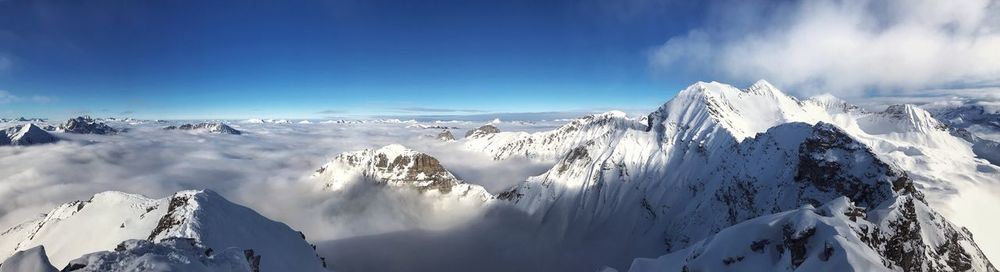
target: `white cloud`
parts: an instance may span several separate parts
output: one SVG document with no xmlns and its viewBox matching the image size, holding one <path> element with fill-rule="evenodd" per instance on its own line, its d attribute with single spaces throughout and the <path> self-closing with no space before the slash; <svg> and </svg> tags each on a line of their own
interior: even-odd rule
<svg viewBox="0 0 1000 272">
<path fill-rule="evenodd" d="M 8 71 L 14 66 L 14 62 L 13 62 L 12 58 L 4 54 L 0 53 L 0 73 Z"/>
<path fill-rule="evenodd" d="M 0 90 L 0 104 L 5 104 L 13 102 L 19 99 L 18 98 L 18 97 L 5 90 Z"/>
<path fill-rule="evenodd" d="M 995 0 L 967 0 L 945 1 L 926 0 L 854 1 L 822 0 L 777 4 L 767 1 L 739 3 L 713 9 L 704 27 L 690 31 L 687 35 L 674 37 L 652 51 L 650 64 L 658 70 L 710 77 L 699 80 L 748 81 L 764 78 L 791 92 L 806 95 L 828 92 L 845 97 L 866 95 L 868 90 L 879 94 L 908 93 L 945 86 L 994 86 L 1000 83 L 1000 6 Z"/>
</svg>

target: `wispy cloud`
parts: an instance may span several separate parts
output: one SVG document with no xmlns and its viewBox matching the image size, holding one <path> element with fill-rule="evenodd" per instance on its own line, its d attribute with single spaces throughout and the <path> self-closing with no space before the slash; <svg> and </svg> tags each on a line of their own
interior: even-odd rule
<svg viewBox="0 0 1000 272">
<path fill-rule="evenodd" d="M 469 109 L 462 109 L 442 108 L 420 107 L 403 107 L 394 109 L 398 111 L 409 112 L 414 112 L 437 113 L 454 113 L 458 112 L 473 113 L 477 113 L 488 112 L 483 110 Z"/>
<path fill-rule="evenodd" d="M 332 114 L 339 114 L 346 113 L 346 111 L 340 110 L 335 110 L 329 109 L 331 110 L 325 110 L 317 112 L 319 114 L 323 114 L 327 115 Z"/>
<path fill-rule="evenodd" d="M 843 96 L 860 96 L 873 94 L 912 93 L 916 91 L 949 86 L 1000 86 L 1000 21 L 1000 3 L 994 0 L 940 1 L 931 0 L 849 1 L 821 0 L 778 3 L 770 1 L 740 1 L 720 3 L 706 15 L 706 24 L 684 35 L 673 37 L 651 52 L 651 65 L 658 71 L 673 75 L 684 74 L 687 79 L 737 81 L 748 82 L 764 78 L 789 91 L 807 95 L 828 92 Z"/>
<path fill-rule="evenodd" d="M 18 97 L 5 90 L 0 90 L 0 104 L 5 104 L 14 102 L 19 99 L 18 98 Z"/>
<path fill-rule="evenodd" d="M 16 103 L 21 102 L 26 102 L 42 104 L 49 103 L 55 101 L 55 98 L 53 97 L 39 95 L 35 95 L 25 98 L 14 94 L 8 91 L 4 90 L 0 90 L 0 104 Z"/>
<path fill-rule="evenodd" d="M 14 65 L 12 58 L 2 53 L 0 53 L 0 73 L 2 73 L 11 70 Z"/>
</svg>

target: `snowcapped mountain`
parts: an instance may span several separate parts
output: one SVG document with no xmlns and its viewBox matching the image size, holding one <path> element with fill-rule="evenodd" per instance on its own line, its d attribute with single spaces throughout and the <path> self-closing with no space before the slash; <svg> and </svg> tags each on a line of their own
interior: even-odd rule
<svg viewBox="0 0 1000 272">
<path fill-rule="evenodd" d="M 429 155 L 412 150 L 400 145 L 389 145 L 378 149 L 366 149 L 359 151 L 342 153 L 316 171 L 311 177 L 322 183 L 323 188 L 336 191 L 344 189 L 357 182 L 368 182 L 398 188 L 414 189 L 425 194 L 430 194 L 477 202 L 487 202 L 493 197 L 481 186 L 464 183 L 443 167 L 437 159 Z"/>
<path fill-rule="evenodd" d="M 51 143 L 58 141 L 58 139 L 39 127 L 31 123 L 27 124 L 19 125 L 2 130 L 0 130 L 0 146 L 8 145 L 23 146 L 27 145 Z"/>
<path fill-rule="evenodd" d="M 99 134 L 103 135 L 114 134 L 121 132 L 117 129 L 113 128 L 102 122 L 99 122 L 87 116 L 82 116 L 74 118 L 68 120 L 57 128 L 58 132 L 82 134 Z"/>
<path fill-rule="evenodd" d="M 502 159 L 514 156 L 520 156 L 540 160 L 555 160 L 574 148 L 587 142 L 607 142 L 631 130 L 642 130 L 646 127 L 638 121 L 626 117 L 625 112 L 611 111 L 605 113 L 590 115 L 575 120 L 552 131 L 534 133 L 516 132 L 500 132 L 494 125 L 486 125 L 467 132 L 463 147 L 468 150 L 480 151 L 489 154 L 495 159 Z"/>
<path fill-rule="evenodd" d="M 203 131 L 208 133 L 223 134 L 241 135 L 242 132 L 222 123 L 200 123 L 196 124 L 185 124 L 178 126 L 170 126 L 162 128 L 165 130 L 178 130 L 199 131 Z"/>
<path fill-rule="evenodd" d="M 232 203 L 212 191 L 181 191 L 170 197 L 159 199 L 150 199 L 143 196 L 118 192 L 106 192 L 97 194 L 87 201 L 75 201 L 61 205 L 43 216 L 13 227 L 0 234 L 0 256 L 5 258 L 18 251 L 44 245 L 50 261 L 57 266 L 63 266 L 85 254 L 116 249 L 124 241 L 138 239 L 158 243 L 175 238 L 188 238 L 205 247 L 221 251 L 231 247 L 253 250 L 254 254 L 261 256 L 260 268 L 265 271 L 323 271 L 324 264 L 305 240 L 303 235 L 284 224 L 270 220 L 248 208 Z"/>
<path fill-rule="evenodd" d="M 645 127 L 619 114 L 606 114 L 601 118 L 582 119 L 554 131 L 533 134 L 495 133 L 471 137 L 464 142 L 466 149 L 482 151 L 499 159 L 517 155 L 535 159 L 558 158 L 554 168 L 496 196 L 531 214 L 549 235 L 590 239 L 598 237 L 642 248 L 637 255 L 670 252 L 687 248 L 736 224 L 757 217 L 793 210 L 807 204 L 819 206 L 841 197 L 873 211 L 865 220 L 881 227 L 876 235 L 890 243 L 851 245 L 852 250 L 862 246 L 872 249 L 866 257 L 891 270 L 911 270 L 919 267 L 992 268 L 967 231 L 961 231 L 929 208 L 918 187 L 944 203 L 947 191 L 953 193 L 964 185 L 998 180 L 998 171 L 980 171 L 997 168 L 976 157 L 968 143 L 955 137 L 924 110 L 910 106 L 893 106 L 883 112 L 866 112 L 828 96 L 802 101 L 787 95 L 763 80 L 744 90 L 720 83 L 695 83 L 649 115 Z M 547 137 L 559 139 L 540 144 Z M 895 243 L 906 243 L 898 251 Z M 586 120 L 610 120 L 593 123 Z"/>
</svg>

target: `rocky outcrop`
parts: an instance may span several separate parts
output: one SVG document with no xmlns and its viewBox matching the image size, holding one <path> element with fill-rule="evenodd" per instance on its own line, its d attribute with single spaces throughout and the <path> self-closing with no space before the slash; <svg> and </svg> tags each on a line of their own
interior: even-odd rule
<svg viewBox="0 0 1000 272">
<path fill-rule="evenodd" d="M 462 182 L 451 173 L 435 158 L 429 155 L 415 151 L 399 145 L 389 145 L 378 149 L 367 149 L 359 151 L 342 153 L 316 171 L 311 178 L 323 183 L 324 188 L 335 191 L 344 189 L 357 182 L 366 182 L 398 188 L 413 189 L 423 193 L 432 192 L 443 195 L 448 195 L 480 201 L 486 201 L 493 198 L 483 187 Z"/>
<path fill-rule="evenodd" d="M 179 126 L 169 126 L 162 128 L 165 130 L 177 130 L 198 131 L 202 131 L 210 133 L 221 134 L 241 135 L 242 132 L 222 123 L 199 123 L 195 124 L 183 124 Z"/>
<path fill-rule="evenodd" d="M 497 127 L 487 124 L 489 125 L 484 125 L 475 129 L 467 131 L 465 135 L 465 138 L 474 138 L 492 134 L 497 133 L 501 132 L 500 131 Z"/>
<path fill-rule="evenodd" d="M 435 136 L 436 139 L 442 141 L 454 141 L 455 139 L 453 134 L 448 130 L 444 130 Z"/>
<path fill-rule="evenodd" d="M 82 116 L 67 120 L 65 123 L 60 125 L 57 129 L 58 132 L 81 134 L 96 134 L 103 135 L 116 134 L 122 131 L 111 127 L 104 123 L 96 121 L 88 116 Z"/>
</svg>

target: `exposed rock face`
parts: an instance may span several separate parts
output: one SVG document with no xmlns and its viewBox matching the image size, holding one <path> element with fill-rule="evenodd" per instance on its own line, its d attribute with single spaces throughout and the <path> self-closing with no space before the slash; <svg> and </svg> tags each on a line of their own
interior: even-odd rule
<svg viewBox="0 0 1000 272">
<path fill-rule="evenodd" d="M 394 187 L 415 189 L 421 192 L 434 192 L 444 195 L 450 195 L 482 201 L 492 199 L 491 195 L 479 186 L 464 183 L 444 168 L 437 159 L 426 154 L 414 151 L 400 145 L 389 145 L 376 150 L 369 149 L 353 152 L 342 153 L 316 171 L 312 177 L 323 183 L 325 188 L 332 190 L 340 190 L 355 182 L 369 182 Z"/>
<path fill-rule="evenodd" d="M 478 128 L 471 130 L 467 131 L 465 135 L 466 138 L 473 138 L 480 137 L 491 134 L 498 133 L 501 131 L 496 127 L 492 125 L 485 125 Z"/>
<path fill-rule="evenodd" d="M 8 128 L 0 131 L 0 146 L 8 145 L 21 146 L 50 143 L 58 141 L 59 139 L 33 124 L 25 124 Z"/>
<path fill-rule="evenodd" d="M 104 123 L 96 121 L 88 116 L 75 117 L 77 118 L 70 119 L 58 127 L 57 131 L 68 133 L 85 134 L 98 134 L 102 135 L 115 134 L 122 132 L 107 125 Z"/>
<path fill-rule="evenodd" d="M 448 130 L 443 130 L 441 133 L 437 134 L 436 139 L 440 140 L 441 141 L 454 141 L 455 139 L 452 133 Z"/>
<path fill-rule="evenodd" d="M 242 132 L 222 123 L 199 123 L 197 124 L 185 124 L 178 126 L 169 126 L 164 128 L 164 130 L 187 130 L 191 131 L 193 130 L 204 131 L 209 133 L 224 134 L 241 135 Z"/>
<path fill-rule="evenodd" d="M 137 255 L 148 253 L 151 258 L 176 254 L 187 256 L 188 249 L 201 247 L 222 251 L 231 248 L 241 249 L 234 254 L 248 264 L 242 250 L 253 250 L 255 256 L 260 256 L 259 267 L 265 271 L 324 271 L 323 262 L 302 234 L 279 222 L 272 221 L 245 207 L 232 203 L 212 191 L 181 191 L 168 198 L 154 199 L 118 192 L 106 192 L 98 194 L 86 201 L 75 201 L 61 205 L 39 218 L 20 224 L 0 233 L 0 260 L 16 251 L 40 245 L 49 245 L 48 256 L 50 261 L 57 266 L 65 266 L 72 260 L 77 259 L 74 263 L 83 263 L 85 268 L 94 265 L 96 271 L 104 271 L 105 264 L 136 261 Z M 120 249 L 115 252 L 105 252 L 89 257 L 78 259 L 83 254 Z M 192 261 L 201 262 L 202 255 L 198 254 Z M 179 244 L 186 239 L 196 243 Z"/>
<path fill-rule="evenodd" d="M 194 239 L 186 238 L 168 238 L 156 243 L 146 240 L 128 240 L 121 243 L 112 251 L 106 251 L 87 254 L 70 262 L 62 271 L 85 272 L 128 272 L 137 269 L 155 269 L 159 271 L 233 271 L 254 272 L 259 270 L 259 256 L 251 255 L 247 256 L 241 248 L 226 248 L 216 249 L 205 247 Z"/>
</svg>

